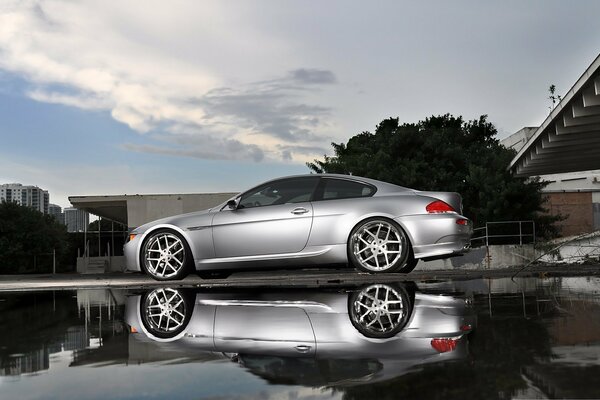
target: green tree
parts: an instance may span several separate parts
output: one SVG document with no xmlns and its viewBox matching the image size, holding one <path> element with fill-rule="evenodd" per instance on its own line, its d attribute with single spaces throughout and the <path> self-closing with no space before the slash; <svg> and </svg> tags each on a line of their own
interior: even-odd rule
<svg viewBox="0 0 600 400">
<path fill-rule="evenodd" d="M 0 273 L 47 272 L 52 272 L 52 253 L 56 250 L 56 257 L 58 261 L 68 249 L 66 227 L 56 221 L 53 217 L 27 207 L 20 206 L 11 202 L 1 202 L 0 207 Z"/>
<path fill-rule="evenodd" d="M 397 118 L 387 118 L 377 125 L 374 133 L 366 131 L 352 137 L 345 143 L 332 143 L 335 155 L 306 164 L 315 173 L 338 173 L 359 175 L 421 190 L 452 191 L 458 192 L 463 196 L 464 212 L 478 227 L 487 221 L 535 220 L 538 233 L 544 236 L 556 234 L 552 223 L 559 218 L 542 214 L 544 201 L 541 189 L 546 185 L 537 178 L 529 179 L 515 177 L 506 169 L 515 154 L 514 150 L 503 147 L 495 137 L 497 130 L 485 115 L 476 120 L 468 121 L 447 114 L 439 116 L 433 116 L 417 123 L 400 124 Z"/>
</svg>

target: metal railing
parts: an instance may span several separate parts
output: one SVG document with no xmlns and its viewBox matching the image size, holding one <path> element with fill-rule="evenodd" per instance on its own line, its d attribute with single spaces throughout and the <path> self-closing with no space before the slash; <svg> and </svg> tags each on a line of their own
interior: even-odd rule
<svg viewBox="0 0 600 400">
<path fill-rule="evenodd" d="M 474 247 L 479 244 L 487 246 L 497 244 L 535 244 L 535 225 L 534 221 L 509 221 L 487 222 L 484 227 L 475 228 L 471 243 Z"/>
</svg>

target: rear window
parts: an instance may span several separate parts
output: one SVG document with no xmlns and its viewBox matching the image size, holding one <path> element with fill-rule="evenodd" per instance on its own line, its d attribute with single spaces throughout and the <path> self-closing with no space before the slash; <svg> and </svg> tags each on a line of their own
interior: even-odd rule
<svg viewBox="0 0 600 400">
<path fill-rule="evenodd" d="M 375 193 L 375 189 L 373 186 L 354 181 L 338 179 L 328 179 L 324 179 L 323 200 L 352 198 L 367 197 L 371 196 Z"/>
</svg>

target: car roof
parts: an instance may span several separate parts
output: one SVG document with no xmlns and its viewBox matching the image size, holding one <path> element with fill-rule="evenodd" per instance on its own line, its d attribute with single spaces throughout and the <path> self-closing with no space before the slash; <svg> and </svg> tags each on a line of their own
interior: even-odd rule
<svg viewBox="0 0 600 400">
<path fill-rule="evenodd" d="M 375 195 L 408 191 L 415 191 L 412 189 L 389 183 L 369 178 L 352 175 L 341 174 L 325 173 L 316 174 L 312 173 L 307 174 L 303 174 L 280 177 L 264 182 L 267 183 L 284 179 L 308 177 L 318 177 L 342 179 L 366 183 L 376 187 L 377 191 Z"/>
</svg>

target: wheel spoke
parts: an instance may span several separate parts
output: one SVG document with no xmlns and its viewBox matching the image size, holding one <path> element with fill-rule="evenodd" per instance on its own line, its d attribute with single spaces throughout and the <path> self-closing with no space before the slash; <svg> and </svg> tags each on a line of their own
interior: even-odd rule
<svg viewBox="0 0 600 400">
<path fill-rule="evenodd" d="M 371 232 L 367 229 L 365 229 L 365 233 L 366 233 L 376 239 L 377 239 L 377 236 L 376 236 Z"/>
<path fill-rule="evenodd" d="M 183 264 L 183 262 L 176 258 L 172 258 L 172 260 L 176 261 L 181 267 Z"/>
<path fill-rule="evenodd" d="M 365 304 L 359 301 L 356 301 L 355 304 L 357 304 L 363 307 L 368 309 L 370 307 Z"/>
<path fill-rule="evenodd" d="M 372 258 L 376 256 L 373 252 L 371 255 L 372 256 L 370 256 L 362 261 L 364 261 L 364 262 L 368 261 Z"/>
</svg>

